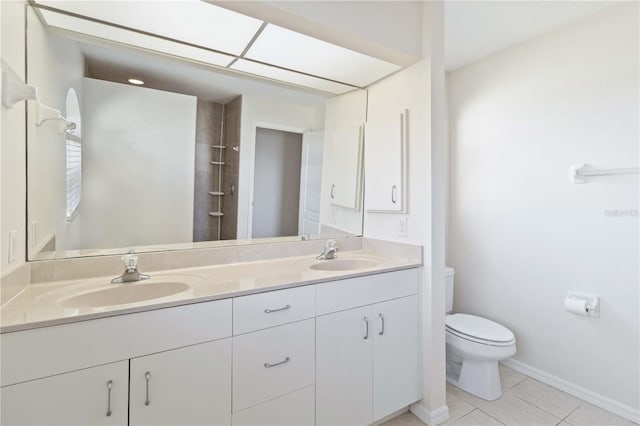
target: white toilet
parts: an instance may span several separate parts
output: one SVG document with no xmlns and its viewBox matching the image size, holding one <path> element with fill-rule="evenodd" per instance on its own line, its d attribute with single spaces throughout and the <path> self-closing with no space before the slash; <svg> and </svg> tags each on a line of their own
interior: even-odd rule
<svg viewBox="0 0 640 426">
<path fill-rule="evenodd" d="M 513 333 L 505 327 L 497 323 L 481 317 L 465 314 L 452 314 L 454 286 L 454 268 L 445 268 L 446 301 L 447 305 L 446 328 L 446 373 L 448 382 L 474 395 L 487 400 L 494 400 L 502 396 L 502 388 L 498 368 L 498 361 L 508 358 L 516 353 L 516 342 Z"/>
</svg>

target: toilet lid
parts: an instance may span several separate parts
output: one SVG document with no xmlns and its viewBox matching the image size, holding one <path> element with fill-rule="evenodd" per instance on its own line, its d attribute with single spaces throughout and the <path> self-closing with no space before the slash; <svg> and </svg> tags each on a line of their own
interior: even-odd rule
<svg viewBox="0 0 640 426">
<path fill-rule="evenodd" d="M 446 328 L 450 330 L 476 339 L 480 339 L 492 342 L 507 343 L 514 340 L 514 335 L 509 329 L 497 323 L 481 317 L 465 314 L 454 314 L 446 317 Z"/>
</svg>

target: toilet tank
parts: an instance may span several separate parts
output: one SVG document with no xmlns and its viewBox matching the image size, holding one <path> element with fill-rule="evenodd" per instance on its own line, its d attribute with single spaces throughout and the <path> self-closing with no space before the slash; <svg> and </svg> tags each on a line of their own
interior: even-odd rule
<svg viewBox="0 0 640 426">
<path fill-rule="evenodd" d="M 453 268 L 449 267 L 445 267 L 445 284 L 446 306 L 446 313 L 450 313 L 453 308 L 454 284 L 454 276 L 455 272 Z"/>
</svg>

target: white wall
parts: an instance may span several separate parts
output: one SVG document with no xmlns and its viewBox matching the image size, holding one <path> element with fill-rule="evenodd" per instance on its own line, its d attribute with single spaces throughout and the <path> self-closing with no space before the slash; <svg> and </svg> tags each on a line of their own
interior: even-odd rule
<svg viewBox="0 0 640 426">
<path fill-rule="evenodd" d="M 570 165 L 585 162 L 601 168 L 637 167 L 639 158 L 639 80 L 638 3 L 626 3 L 461 69 L 449 75 L 451 159 L 450 231 L 448 241 L 448 263 L 456 269 L 454 310 L 485 316 L 509 327 L 516 334 L 518 349 L 516 360 L 589 391 L 610 409 L 638 420 L 640 343 L 639 338 L 639 180 L 637 176 L 600 177 L 580 186 L 569 181 Z M 598 294 L 602 302 L 601 318 L 578 317 L 563 310 L 563 302 L 568 290 Z M 611 210 L 620 210 L 626 216 L 608 216 Z"/>
<path fill-rule="evenodd" d="M 6 275 L 25 263 L 25 219 L 26 215 L 25 206 L 26 183 L 25 134 L 25 102 L 20 102 L 10 110 L 1 105 L 1 171 L 1 192 L 0 263 L 1 275 Z M 25 58 L 24 35 L 25 23 L 24 2 L 18 1 L 1 1 L 0 6 L 2 11 L 0 31 L 2 32 L 1 57 L 15 72 L 20 78 L 25 79 Z M 10 231 L 16 231 L 17 235 L 15 248 L 16 258 L 13 263 L 8 263 L 8 235 Z"/>
<path fill-rule="evenodd" d="M 82 230 L 82 248 L 104 248 L 191 242 L 193 234 L 193 223 L 196 97 L 123 84 L 84 78 L 83 154 L 84 170 L 83 197 L 80 207 Z"/>
<path fill-rule="evenodd" d="M 408 136 L 408 201 L 407 214 L 383 213 L 375 213 L 367 212 L 367 200 L 365 196 L 364 233 L 367 237 L 422 244 L 427 240 L 429 234 L 428 225 L 428 215 L 430 193 L 428 187 L 430 169 L 428 165 L 430 160 L 430 124 L 427 117 L 429 113 L 429 90 L 428 86 L 429 70 L 429 62 L 424 60 L 369 87 L 368 94 L 367 121 L 383 121 L 389 117 L 398 116 L 407 108 L 409 125 Z M 399 237 L 400 219 L 407 219 L 409 232 L 407 238 Z M 365 186 L 367 182 L 367 176 L 377 172 L 373 170 L 365 170 Z"/>
<path fill-rule="evenodd" d="M 258 128 L 256 134 L 256 140 L 254 174 L 254 191 L 252 233 L 252 238 L 261 238 L 299 235 L 298 220 L 300 193 L 300 182 L 302 143 L 302 134 L 267 129 Z"/>
<path fill-rule="evenodd" d="M 240 149 L 240 166 L 238 186 L 238 218 L 237 239 L 247 239 L 252 226 L 251 209 L 253 174 L 255 139 L 255 131 L 256 127 L 268 128 L 301 133 L 312 130 L 318 130 L 323 128 L 324 112 L 323 108 L 317 108 L 279 101 L 275 99 L 251 95 L 243 95 L 242 99 Z"/>
<path fill-rule="evenodd" d="M 373 120 L 399 113 L 405 109 L 409 109 L 408 152 L 408 214 L 367 213 L 367 201 L 365 197 L 364 236 L 369 237 L 417 244 L 424 247 L 423 283 L 421 287 L 423 395 L 423 400 L 411 407 L 412 412 L 428 424 L 441 423 L 448 418 L 445 393 L 445 357 L 444 320 L 445 316 L 444 271 L 444 221 L 446 169 L 445 162 L 446 134 L 446 109 L 444 95 L 444 71 L 443 2 L 426 2 L 422 10 L 423 28 L 423 52 L 424 60 L 377 83 L 368 88 L 368 101 L 367 120 Z M 400 219 L 407 219 L 407 238 L 399 237 Z M 365 187 L 367 184 L 367 175 L 376 171 L 365 170 Z"/>
<path fill-rule="evenodd" d="M 59 134 L 58 123 L 54 121 L 45 122 L 40 126 L 36 126 L 36 102 L 29 101 L 28 126 L 28 222 L 29 226 L 28 245 L 31 254 L 51 237 L 55 235 L 57 250 L 67 249 L 67 240 L 71 225 L 66 222 L 66 148 L 64 135 Z M 27 8 L 28 34 L 27 40 L 28 82 L 38 88 L 38 95 L 41 102 L 64 113 L 68 88 L 74 88 L 80 100 L 82 97 L 82 80 L 84 72 L 84 58 L 77 43 L 48 32 L 41 23 L 32 8 Z M 31 224 L 37 222 L 35 229 Z"/>
</svg>

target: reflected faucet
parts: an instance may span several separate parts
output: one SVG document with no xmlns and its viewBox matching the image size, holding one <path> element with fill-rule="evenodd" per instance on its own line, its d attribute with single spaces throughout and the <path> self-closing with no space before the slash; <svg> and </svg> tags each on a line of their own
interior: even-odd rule
<svg viewBox="0 0 640 426">
<path fill-rule="evenodd" d="M 134 254 L 133 249 L 129 253 L 121 258 L 125 265 L 125 270 L 120 276 L 113 279 L 110 283 L 125 283 L 146 280 L 150 279 L 150 276 L 145 274 L 141 274 L 138 270 L 137 264 L 138 260 L 138 256 Z"/>
<path fill-rule="evenodd" d="M 325 244 L 324 249 L 322 253 L 316 257 L 316 259 L 321 260 L 330 260 L 335 258 L 336 257 L 336 253 L 338 250 L 338 248 L 334 239 L 330 239 L 325 242 Z"/>
</svg>

